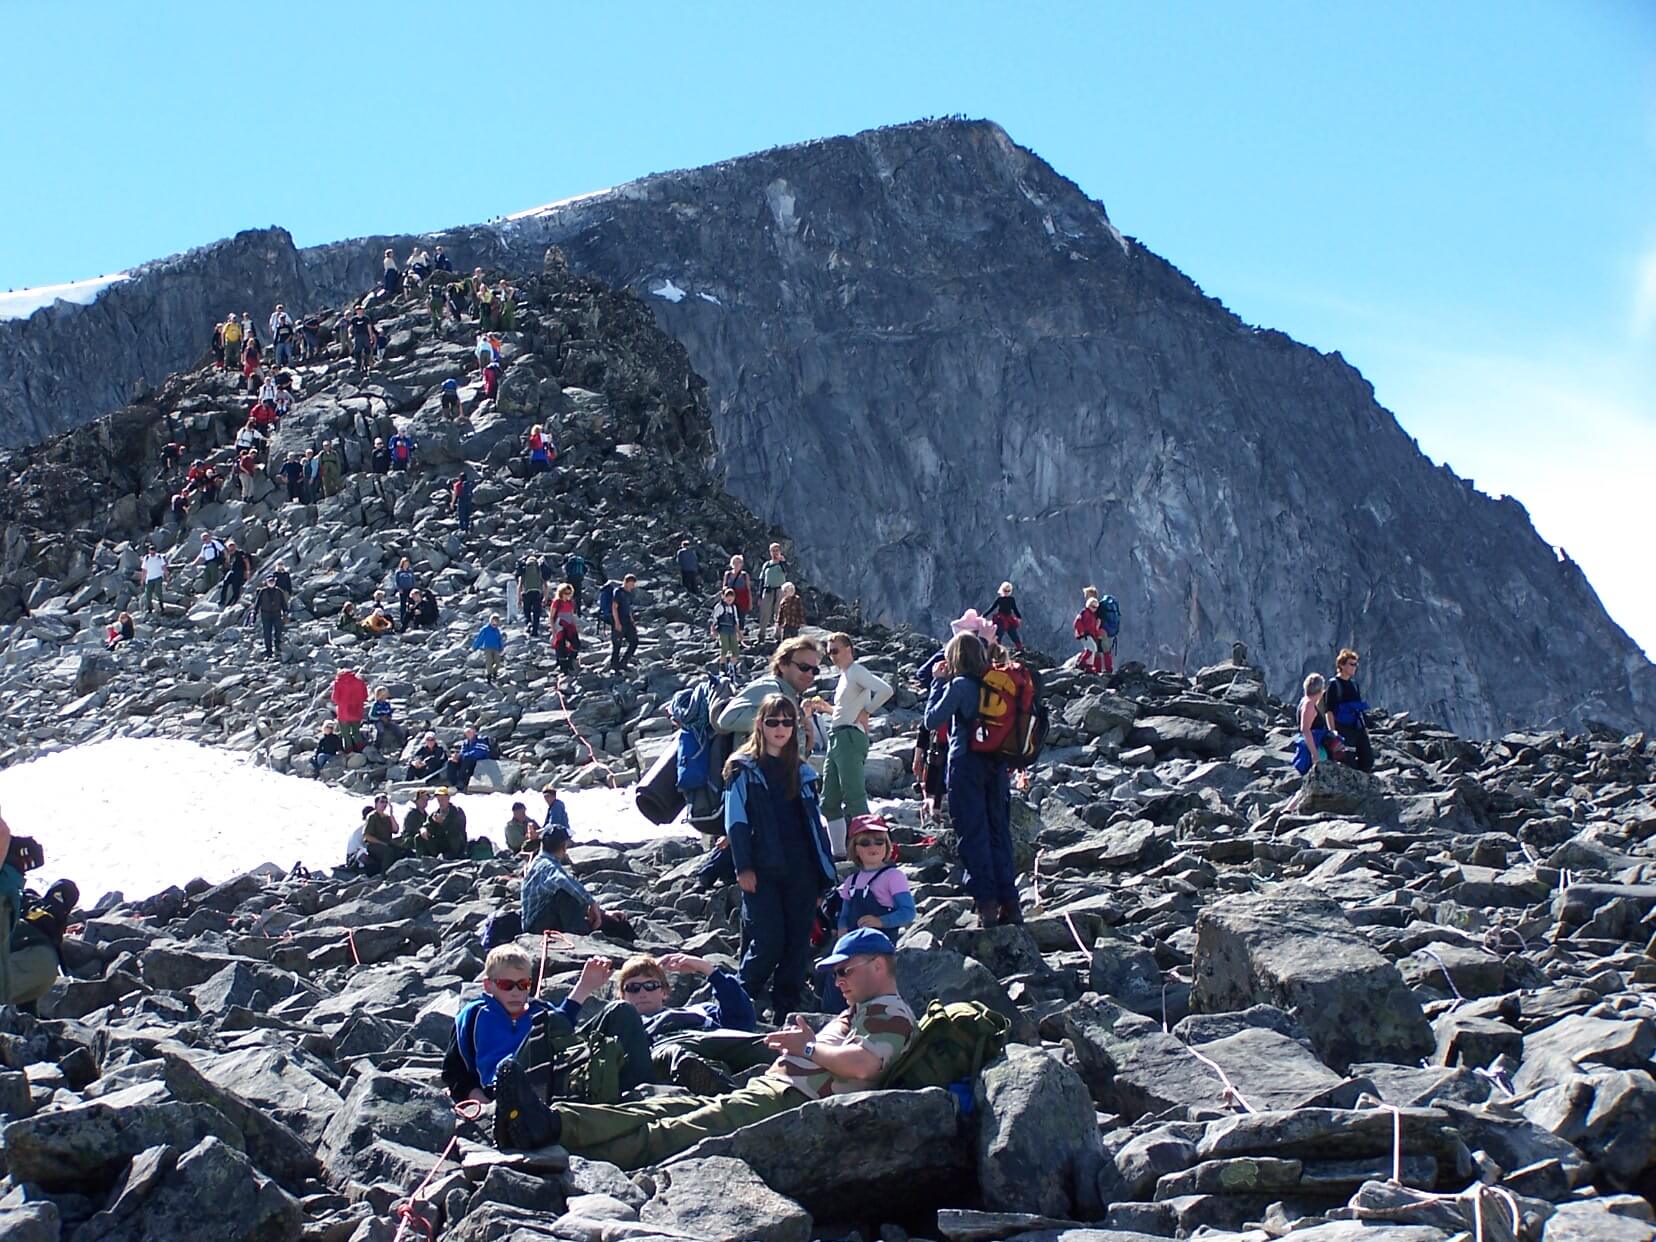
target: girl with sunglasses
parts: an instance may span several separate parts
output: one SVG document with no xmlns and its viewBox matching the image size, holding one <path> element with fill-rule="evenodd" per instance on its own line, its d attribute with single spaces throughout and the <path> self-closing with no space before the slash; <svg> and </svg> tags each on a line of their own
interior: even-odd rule
<svg viewBox="0 0 1656 1242">
<path fill-rule="evenodd" d="M 769 694 L 761 701 L 751 734 L 725 764 L 725 829 L 742 894 L 741 915 L 745 949 L 739 969 L 742 984 L 757 1004 L 768 994 L 777 1023 L 800 1008 L 818 896 L 837 878 L 820 810 L 819 777 L 803 759 L 799 739 L 800 711 L 784 694 Z"/>
</svg>

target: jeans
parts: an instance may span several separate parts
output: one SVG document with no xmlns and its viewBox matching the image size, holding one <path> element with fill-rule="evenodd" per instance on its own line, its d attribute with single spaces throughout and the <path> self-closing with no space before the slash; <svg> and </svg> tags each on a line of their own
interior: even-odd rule
<svg viewBox="0 0 1656 1242">
<path fill-rule="evenodd" d="M 639 636 L 636 624 L 629 618 L 619 627 L 611 627 L 611 644 L 612 650 L 610 666 L 612 670 L 621 670 L 636 651 L 639 641 Z M 626 649 L 623 654 L 623 643 Z"/>
<path fill-rule="evenodd" d="M 281 650 L 284 626 L 284 618 L 280 615 L 261 614 L 260 620 L 265 652 L 267 656 L 279 655 Z"/>
<path fill-rule="evenodd" d="M 292 360 L 292 346 L 290 341 L 284 340 L 275 343 L 275 364 L 280 367 L 284 367 L 290 364 Z"/>
<path fill-rule="evenodd" d="M 1010 786 L 1007 766 L 968 751 L 950 757 L 947 778 L 947 794 L 949 810 L 965 871 L 965 887 L 974 900 L 1017 904 L 1018 898 L 1010 829 Z"/>
<path fill-rule="evenodd" d="M 400 753 L 407 740 L 407 731 L 399 724 L 388 718 L 377 717 L 372 720 L 376 733 L 375 746 L 382 754 L 393 756 Z M 388 740 L 393 744 L 389 748 L 386 744 Z"/>
<path fill-rule="evenodd" d="M 769 988 L 775 1021 L 782 1022 L 788 1013 L 800 1010 L 806 969 L 810 958 L 810 935 L 814 925 L 819 883 L 814 865 L 808 862 L 781 873 L 760 875 L 755 893 L 741 895 L 741 918 L 745 949 L 739 969 L 740 981 L 757 1004 Z"/>
</svg>

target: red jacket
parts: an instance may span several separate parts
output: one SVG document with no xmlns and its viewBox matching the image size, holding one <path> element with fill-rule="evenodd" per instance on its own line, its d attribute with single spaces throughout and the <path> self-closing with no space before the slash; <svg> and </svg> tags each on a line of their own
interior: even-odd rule
<svg viewBox="0 0 1656 1242">
<path fill-rule="evenodd" d="M 1074 620 L 1074 632 L 1076 639 L 1089 638 L 1098 639 L 1103 637 L 1103 631 L 1098 610 L 1088 607 L 1083 607 Z"/>
<path fill-rule="evenodd" d="M 250 419 L 256 426 L 262 429 L 275 422 L 278 416 L 274 408 L 262 401 L 258 401 L 249 412 Z"/>
<path fill-rule="evenodd" d="M 368 697 L 368 689 L 364 680 L 355 672 L 343 671 L 337 674 L 333 684 L 331 698 L 336 710 L 336 717 L 340 723 L 361 723 L 364 719 L 365 709 Z"/>
</svg>

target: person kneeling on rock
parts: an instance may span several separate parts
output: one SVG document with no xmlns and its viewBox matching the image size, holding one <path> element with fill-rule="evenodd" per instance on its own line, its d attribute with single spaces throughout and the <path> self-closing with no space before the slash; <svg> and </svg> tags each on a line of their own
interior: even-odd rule
<svg viewBox="0 0 1656 1242">
<path fill-rule="evenodd" d="M 457 1014 L 441 1076 L 453 1099 L 486 1102 L 493 1094 L 498 1066 L 520 1049 L 536 1022 L 557 1014 L 572 1028 L 586 999 L 603 988 L 613 970 L 606 958 L 589 958 L 569 995 L 555 1006 L 535 997 L 534 964 L 528 952 L 514 943 L 492 948 L 484 966 L 483 997 L 465 1004 Z"/>
<path fill-rule="evenodd" d="M 829 1096 L 873 1089 L 888 1065 L 902 1052 L 917 1031 L 915 1016 L 899 994 L 892 941 L 879 930 L 861 928 L 841 938 L 823 965 L 831 969 L 849 1008 L 816 1034 L 798 1017 L 789 1027 L 764 1037 L 764 1043 L 777 1057 L 765 1072 L 737 1090 L 713 1096 L 681 1095 L 613 1105 L 549 1104 L 536 1092 L 523 1065 L 510 1056 L 496 1068 L 494 1140 L 501 1149 L 534 1149 L 559 1142 L 573 1154 L 608 1161 L 629 1170 L 657 1163 L 707 1138 L 725 1134 Z"/>
<path fill-rule="evenodd" d="M 24 893 L 20 915 L 10 935 L 10 993 L 6 1000 L 25 1012 L 34 1014 L 36 1003 L 50 988 L 60 973 L 62 938 L 81 895 L 74 882 L 64 879 L 52 884 L 43 896 Z"/>
</svg>

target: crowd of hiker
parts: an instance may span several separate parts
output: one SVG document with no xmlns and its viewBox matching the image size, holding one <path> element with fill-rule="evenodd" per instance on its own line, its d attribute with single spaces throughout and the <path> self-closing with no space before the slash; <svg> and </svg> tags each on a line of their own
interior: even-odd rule
<svg viewBox="0 0 1656 1242">
<path fill-rule="evenodd" d="M 542 787 L 540 806 L 516 800 L 498 838 L 521 872 L 517 904 L 496 910 L 483 927 L 483 992 L 457 1013 L 441 1075 L 455 1100 L 493 1106 L 493 1137 L 503 1149 L 553 1144 L 630 1169 L 661 1160 L 702 1140 L 833 1094 L 926 1081 L 919 1057 L 974 1040 L 977 1058 L 996 1047 L 997 1029 L 984 1009 L 916 1016 L 899 994 L 896 940 L 917 909 L 889 823 L 872 809 L 865 776 L 875 721 L 897 694 L 896 679 L 863 663 L 852 633 L 814 629 L 782 544 L 771 542 L 754 569 L 743 554 L 710 556 L 685 536 L 673 560 L 710 654 L 706 684 L 684 687 L 667 710 L 680 735 L 659 769 L 710 844 L 701 879 L 732 897 L 742 945 L 733 970 L 690 952 L 588 956 L 566 998 L 550 1004 L 522 935 L 634 941 L 630 920 L 603 907 L 582 882 L 574 829 L 556 786 Z M 982 612 L 966 608 L 941 651 L 905 676 L 925 699 L 910 766 L 923 807 L 946 811 L 965 889 L 983 929 L 1023 923 L 1011 834 L 1012 787 L 1044 742 L 1041 660 L 1026 643 L 1015 583 L 1005 581 Z M 385 250 L 379 287 L 328 322 L 275 307 L 260 329 L 248 312 L 229 316 L 213 330 L 214 360 L 251 404 L 230 448 L 238 494 L 251 498 L 263 473 L 301 505 L 338 495 L 351 465 L 339 440 L 326 438 L 271 468 L 269 441 L 300 397 L 298 369 L 330 355 L 368 372 L 392 346 L 372 315 L 377 302 L 423 288 L 434 330 L 456 323 L 477 334 L 474 355 L 483 402 L 498 393 L 518 310 L 510 282 L 457 276 L 441 245 L 401 260 Z M 363 670 L 373 644 L 441 624 L 446 614 L 423 570 L 403 555 L 380 591 L 340 606 L 333 640 L 354 650 L 334 676 L 308 768 L 323 779 L 371 747 L 419 784 L 399 821 L 385 791 L 363 806 L 346 843 L 346 866 L 376 876 L 406 858 L 487 859 L 502 853 L 496 837 L 470 824 L 460 801 L 503 752 L 476 724 L 447 739 L 406 727 L 389 685 L 372 685 Z M 562 679 L 581 670 L 583 623 L 608 632 L 593 662 L 618 678 L 632 670 L 649 601 L 635 572 L 610 577 L 590 540 L 563 555 L 515 548 L 503 608 L 460 640 L 490 687 L 516 681 L 506 656 L 520 629 L 532 652 L 544 638 Z M 163 614 L 170 581 L 189 568 L 196 592 L 255 621 L 266 659 L 281 659 L 296 586 L 284 561 L 261 567 L 250 551 L 206 528 L 182 565 L 148 544 L 135 569 L 144 619 Z M 64 880 L 36 898 L 23 885 L 28 850 L 0 867 L 0 911 L 11 930 L 0 963 L 0 994 L 27 1005 L 58 975 L 57 946 L 80 895 Z M 1303 771 L 1326 760 L 1373 768 L 1355 650 L 1344 649 L 1330 678 L 1305 678 L 1296 763 Z M 1073 623 L 1078 674 L 1112 678 L 1123 616 L 1117 599 L 1087 585 Z M 181 527 L 228 483 L 215 465 L 169 442 L 162 467 L 181 479 L 170 508 Z M 419 445 L 406 427 L 373 442 L 362 468 L 381 477 L 420 469 Z M 522 474 L 532 478 L 557 468 L 551 431 L 537 423 L 522 440 Z M 459 536 L 470 532 L 476 480 L 464 469 L 443 490 Z M 108 627 L 111 651 L 137 640 L 136 603 Z M 443 417 L 468 417 L 458 378 L 441 383 Z M 819 1030 L 799 1015 L 833 1014 Z M 0 847 L 15 842 L 0 818 Z M 764 662 L 744 681 L 750 654 Z M 587 579 L 599 584 L 585 613 Z"/>
</svg>

